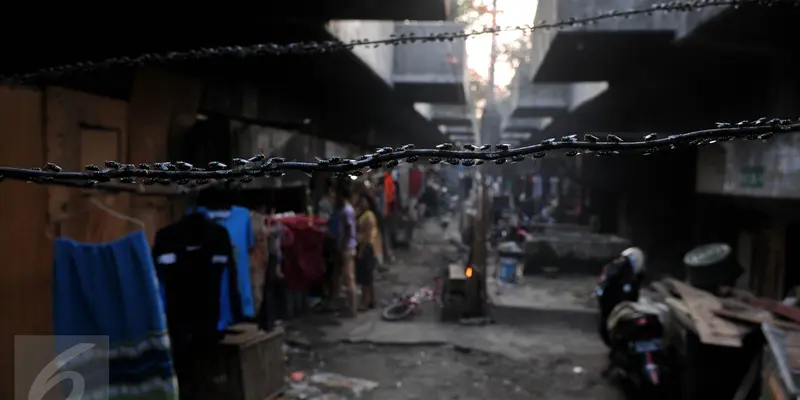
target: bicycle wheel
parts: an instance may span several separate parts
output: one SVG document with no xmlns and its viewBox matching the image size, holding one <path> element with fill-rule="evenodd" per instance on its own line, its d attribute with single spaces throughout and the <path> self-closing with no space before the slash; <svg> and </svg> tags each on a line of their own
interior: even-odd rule
<svg viewBox="0 0 800 400">
<path fill-rule="evenodd" d="M 413 312 L 415 307 L 412 303 L 408 302 L 396 302 L 384 308 L 382 312 L 382 319 L 389 321 L 396 321 L 404 319 L 410 316 Z"/>
</svg>

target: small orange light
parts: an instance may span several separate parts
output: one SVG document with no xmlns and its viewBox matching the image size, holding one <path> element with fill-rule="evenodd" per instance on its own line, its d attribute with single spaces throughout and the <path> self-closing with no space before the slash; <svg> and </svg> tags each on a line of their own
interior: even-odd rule
<svg viewBox="0 0 800 400">
<path fill-rule="evenodd" d="M 465 274 L 467 278 L 471 278 L 473 275 L 473 271 L 472 267 L 467 267 L 465 273 Z"/>
</svg>

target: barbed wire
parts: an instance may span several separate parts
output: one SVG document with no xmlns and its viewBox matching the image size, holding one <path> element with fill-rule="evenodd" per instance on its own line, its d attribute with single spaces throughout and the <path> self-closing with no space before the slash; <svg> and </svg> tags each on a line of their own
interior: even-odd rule
<svg viewBox="0 0 800 400">
<path fill-rule="evenodd" d="M 547 139 L 538 144 L 515 148 L 507 144 L 464 145 L 462 150 L 449 143 L 440 144 L 434 149 L 415 149 L 412 144 L 396 148 L 384 147 L 355 159 L 345 159 L 338 157 L 319 159 L 315 162 L 289 161 L 279 157 L 267 158 L 263 153 L 246 158 L 236 158 L 231 161 L 231 166 L 217 161 L 210 162 L 206 168 L 200 168 L 183 161 L 133 165 L 111 160 L 105 161 L 102 166 L 88 164 L 83 172 L 67 172 L 50 161 L 44 167 L 24 168 L 0 166 L 0 178 L 40 184 L 102 189 L 125 191 L 124 184 L 131 185 L 131 192 L 138 190 L 135 185 L 171 185 L 175 183 L 187 190 L 217 181 L 229 183 L 248 183 L 258 178 L 281 177 L 288 171 L 300 171 L 310 175 L 316 172 L 334 173 L 338 176 L 356 178 L 369 170 L 391 169 L 397 167 L 401 162 L 414 163 L 427 156 L 429 164 L 445 164 L 469 166 L 481 165 L 488 161 L 497 164 L 543 158 L 549 152 L 564 150 L 566 156 L 592 155 L 602 156 L 630 153 L 649 155 L 660 151 L 692 147 L 737 139 L 754 140 L 767 140 L 775 135 L 800 131 L 800 121 L 760 118 L 753 121 L 742 121 L 738 123 L 718 123 L 716 128 L 660 137 L 657 133 L 646 134 L 640 141 L 626 142 L 617 134 L 608 134 L 603 140 L 596 134 L 585 134 L 581 141 L 577 134 Z"/>
<path fill-rule="evenodd" d="M 783 5 L 800 6 L 800 0 L 697 0 L 663 2 L 639 9 L 621 10 L 610 11 L 587 17 L 573 17 L 556 22 L 540 21 L 530 25 L 519 25 L 493 28 L 486 27 L 482 30 L 442 33 L 419 36 L 412 34 L 395 35 L 382 39 L 367 39 L 353 40 L 347 43 L 336 40 L 316 42 L 299 42 L 287 44 L 278 44 L 274 43 L 245 46 L 228 46 L 194 49 L 196 50 L 144 54 L 136 56 L 111 58 L 100 61 L 84 61 L 65 65 L 43 68 L 33 72 L 8 75 L 0 75 L 0 83 L 21 84 L 39 79 L 52 79 L 71 74 L 92 72 L 115 67 L 133 67 L 145 65 L 204 60 L 231 57 L 238 58 L 257 56 L 269 56 L 319 54 L 341 51 L 352 50 L 357 47 L 373 47 L 419 43 L 450 41 L 488 34 L 516 31 L 520 31 L 526 34 L 534 31 L 560 29 L 592 25 L 607 19 L 628 18 L 639 15 L 650 15 L 658 13 L 688 12 L 715 7 L 738 7 L 748 5 L 768 6 Z"/>
</svg>

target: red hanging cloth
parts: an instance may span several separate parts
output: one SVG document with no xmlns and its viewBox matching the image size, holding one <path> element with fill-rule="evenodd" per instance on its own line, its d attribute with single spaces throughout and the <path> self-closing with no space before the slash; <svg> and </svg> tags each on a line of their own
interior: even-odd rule
<svg viewBox="0 0 800 400">
<path fill-rule="evenodd" d="M 394 180 L 392 176 L 391 172 L 385 172 L 383 181 L 384 191 L 384 214 L 387 215 L 391 214 L 393 204 L 395 199 L 395 187 Z"/>
<path fill-rule="evenodd" d="M 308 218 L 299 218 L 295 220 L 284 220 L 280 221 L 292 232 L 292 239 L 288 244 L 281 243 L 281 250 L 283 258 L 282 269 L 287 287 L 291 290 L 304 290 L 310 285 L 323 279 L 325 274 L 325 262 L 323 256 L 323 248 L 324 232 L 313 225 L 309 225 Z"/>
</svg>

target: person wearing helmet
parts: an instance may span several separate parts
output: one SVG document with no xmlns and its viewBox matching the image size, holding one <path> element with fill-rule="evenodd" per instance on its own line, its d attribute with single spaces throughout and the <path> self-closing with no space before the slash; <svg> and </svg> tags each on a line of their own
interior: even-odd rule
<svg viewBox="0 0 800 400">
<path fill-rule="evenodd" d="M 600 319 L 599 332 L 604 342 L 609 343 L 607 324 L 607 320 L 613 309 L 620 303 L 624 301 L 638 301 L 639 294 L 645 268 L 645 254 L 640 248 L 632 247 L 623 251 L 620 256 L 605 266 L 599 280 L 596 294 L 600 311 Z"/>
<path fill-rule="evenodd" d="M 621 257 L 626 258 L 632 269 L 633 274 L 637 276 L 641 276 L 644 271 L 645 257 L 644 253 L 640 248 L 632 247 L 625 250 L 621 253 Z"/>
</svg>

